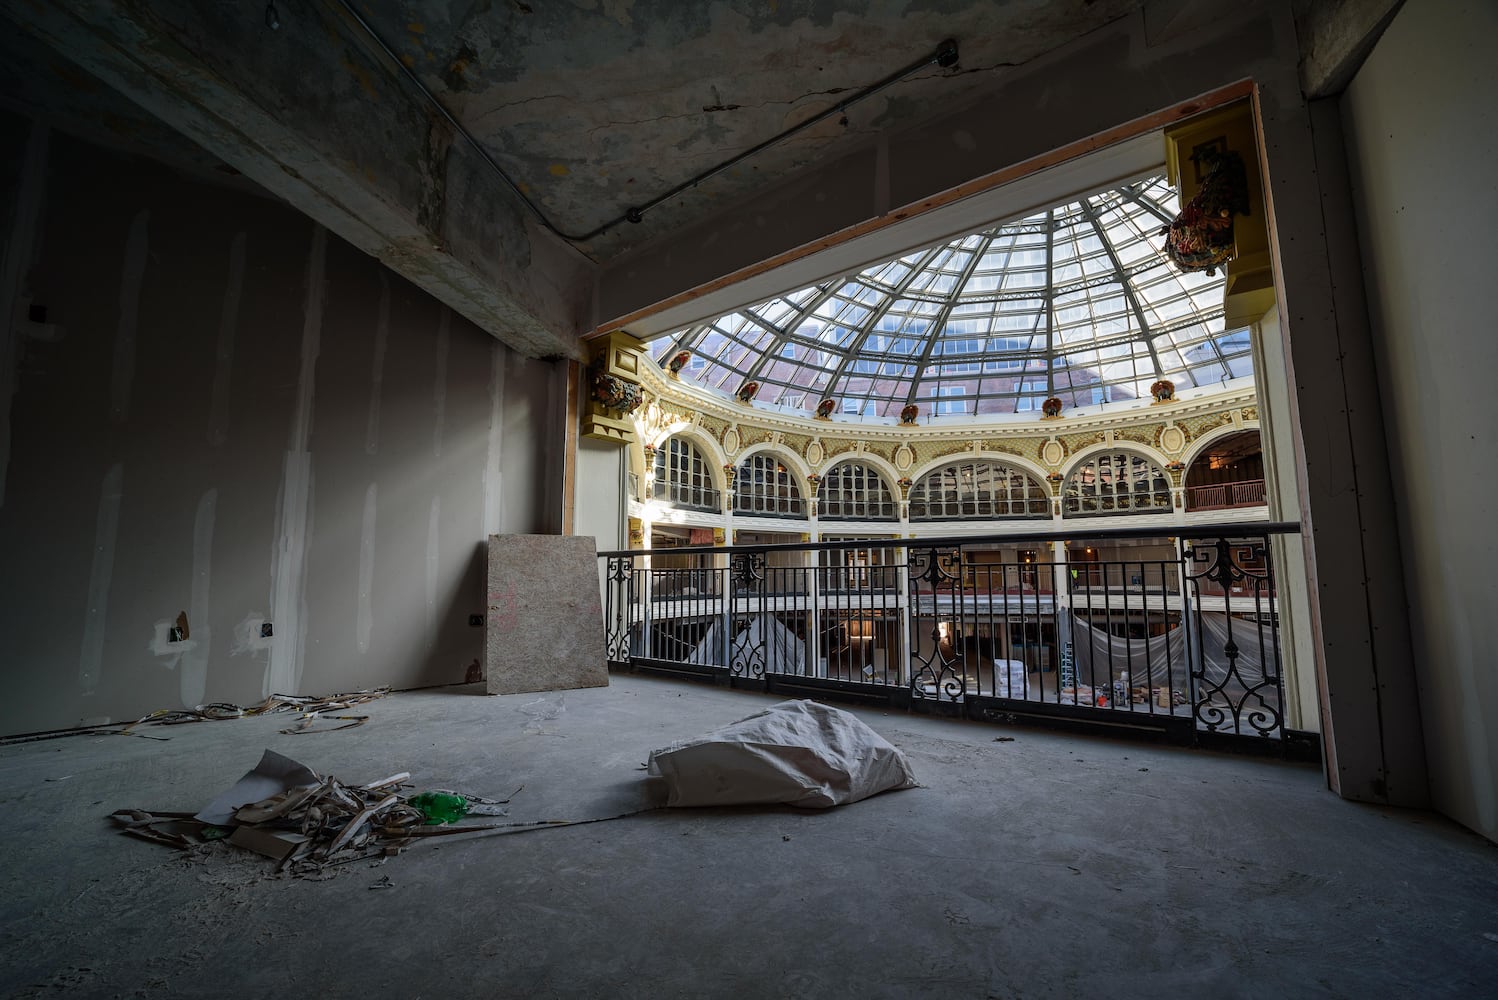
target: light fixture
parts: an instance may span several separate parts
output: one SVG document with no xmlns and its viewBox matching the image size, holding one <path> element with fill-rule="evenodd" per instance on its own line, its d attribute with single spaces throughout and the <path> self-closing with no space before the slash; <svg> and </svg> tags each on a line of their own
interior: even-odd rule
<svg viewBox="0 0 1498 1000">
<path fill-rule="evenodd" d="M 278 11 L 273 1 L 266 4 L 264 19 L 266 27 L 273 31 L 278 30 L 281 25 Z"/>
</svg>

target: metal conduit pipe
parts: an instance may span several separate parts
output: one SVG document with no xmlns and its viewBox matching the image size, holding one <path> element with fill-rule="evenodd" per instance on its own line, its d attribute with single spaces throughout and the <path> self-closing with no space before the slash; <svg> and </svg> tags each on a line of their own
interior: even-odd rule
<svg viewBox="0 0 1498 1000">
<path fill-rule="evenodd" d="M 342 10 L 392 62 L 464 141 L 477 153 L 503 183 L 547 230 L 569 243 L 582 243 L 601 235 L 624 222 L 640 223 L 646 213 L 744 160 L 849 108 L 934 63 L 943 68 L 950 68 L 958 62 L 958 46 L 956 40 L 946 39 L 932 53 L 911 63 L 817 114 L 684 181 L 647 202 L 627 209 L 620 215 L 584 233 L 572 234 L 559 229 L 503 170 L 479 141 L 467 130 L 348 0 L 333 0 Z"/>
</svg>

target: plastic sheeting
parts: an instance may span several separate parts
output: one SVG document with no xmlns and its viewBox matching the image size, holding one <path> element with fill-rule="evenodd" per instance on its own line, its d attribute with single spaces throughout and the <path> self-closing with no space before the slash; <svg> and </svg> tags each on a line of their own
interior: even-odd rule
<svg viewBox="0 0 1498 1000">
<path fill-rule="evenodd" d="M 732 658 L 761 663 L 769 672 L 802 675 L 806 674 L 806 657 L 803 642 L 793 631 L 771 615 L 761 614 L 737 621 L 746 623 L 746 628 L 731 637 Z M 715 622 L 688 656 L 686 662 L 699 665 L 723 665 L 722 632 L 720 622 Z"/>
<path fill-rule="evenodd" d="M 852 714 L 810 701 L 786 701 L 698 738 L 651 752 L 647 773 L 665 779 L 670 807 L 718 806 L 748 804 L 785 804 L 808 808 L 824 808 L 858 801 L 887 790 L 915 787 L 917 783 L 906 756 Z"/>
<path fill-rule="evenodd" d="M 1186 633 L 1178 627 L 1163 635 L 1138 639 L 1116 637 L 1073 614 L 1072 622 L 1078 680 L 1084 684 L 1106 685 L 1111 667 L 1114 678 L 1126 671 L 1133 684 L 1164 685 L 1173 680 L 1176 687 L 1186 688 Z M 1230 661 L 1225 652 L 1229 631 L 1228 616 L 1222 613 L 1206 612 L 1190 616 L 1193 643 L 1201 659 L 1204 677 L 1213 684 L 1226 684 Z M 1236 618 L 1230 625 L 1237 650 L 1237 681 L 1247 686 L 1264 682 L 1264 659 L 1272 656 L 1272 629 Z"/>
</svg>

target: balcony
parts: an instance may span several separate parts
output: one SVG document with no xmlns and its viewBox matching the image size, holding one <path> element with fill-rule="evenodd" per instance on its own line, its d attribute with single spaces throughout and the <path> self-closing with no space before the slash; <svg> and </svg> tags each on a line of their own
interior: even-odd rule
<svg viewBox="0 0 1498 1000">
<path fill-rule="evenodd" d="M 1287 740 L 1284 663 L 1269 539 L 1299 529 L 1293 524 L 1229 524 L 1160 537 L 1158 528 L 1073 530 L 1051 539 L 1029 535 L 923 539 L 896 546 L 867 540 L 686 548 L 605 553 L 604 609 L 610 665 L 703 679 L 803 697 L 839 697 L 916 711 L 1140 732 L 1187 745 L 1242 740 L 1283 751 Z M 1114 559 L 1036 562 L 1037 543 L 1083 541 Z M 1004 555 L 1021 544 L 1025 558 Z"/>
<path fill-rule="evenodd" d="M 779 517 L 801 519 L 807 518 L 807 505 L 803 498 L 783 495 L 771 496 L 737 493 L 734 498 L 733 507 L 734 514 L 742 516 L 767 517 Z"/>
<path fill-rule="evenodd" d="M 1186 488 L 1186 510 L 1191 511 L 1201 511 L 1232 508 L 1265 506 L 1267 502 L 1265 482 L 1261 479 L 1238 482 Z"/>
<path fill-rule="evenodd" d="M 721 513 L 721 493 L 715 488 L 708 486 L 673 483 L 658 479 L 653 482 L 652 499 L 666 501 L 678 508 L 711 513 Z"/>
</svg>

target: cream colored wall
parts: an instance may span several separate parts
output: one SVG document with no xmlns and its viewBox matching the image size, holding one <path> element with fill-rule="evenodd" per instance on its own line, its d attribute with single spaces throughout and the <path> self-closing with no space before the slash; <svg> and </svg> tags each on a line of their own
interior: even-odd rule
<svg viewBox="0 0 1498 1000">
<path fill-rule="evenodd" d="M 1255 336 L 1255 365 L 1263 398 L 1261 440 L 1264 451 L 1267 498 L 1271 520 L 1299 520 L 1299 488 L 1293 429 L 1289 420 L 1288 384 L 1279 310 L 1276 305 L 1259 321 Z M 1271 540 L 1274 565 L 1280 568 L 1277 577 L 1281 626 L 1286 648 L 1286 720 L 1288 726 L 1307 731 L 1321 731 L 1314 642 L 1310 618 L 1311 600 L 1306 576 L 1297 569 L 1306 564 L 1306 542 L 1302 535 L 1282 535 Z"/>
<path fill-rule="evenodd" d="M 573 534 L 595 536 L 598 552 L 627 548 L 624 505 L 626 501 L 628 456 L 625 445 L 582 437 L 578 444 Z"/>
<path fill-rule="evenodd" d="M 1493 336 L 1492 272 L 1498 261 L 1498 167 L 1498 61 L 1498 7 L 1487 0 L 1409 0 L 1342 97 L 1341 105 L 1395 493 L 1432 797 L 1435 806 L 1491 839 L 1498 840 L 1498 664 L 1492 653 L 1492 623 L 1498 608 L 1498 533 L 1494 530 L 1498 472 L 1490 458 L 1498 425 L 1498 398 L 1491 381 L 1498 368 L 1498 339 Z"/>
</svg>

